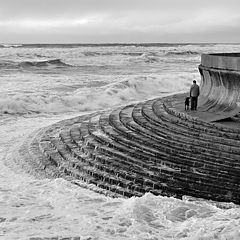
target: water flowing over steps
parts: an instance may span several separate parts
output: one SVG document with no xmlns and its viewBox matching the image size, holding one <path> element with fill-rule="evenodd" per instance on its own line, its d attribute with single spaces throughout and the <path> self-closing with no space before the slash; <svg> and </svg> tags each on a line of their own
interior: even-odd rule
<svg viewBox="0 0 240 240">
<path fill-rule="evenodd" d="M 124 197 L 140 196 L 147 192 L 157 195 L 180 197 L 188 195 L 221 201 L 230 201 L 240 204 L 240 130 L 226 127 L 215 123 L 208 123 L 192 117 L 184 113 L 176 111 L 168 98 L 155 99 L 118 108 L 111 111 L 100 112 L 63 121 L 41 130 L 29 144 L 25 144 L 26 151 L 39 172 L 45 172 L 47 177 L 63 177 L 79 185 L 113 197 L 125 196 Z"/>
</svg>

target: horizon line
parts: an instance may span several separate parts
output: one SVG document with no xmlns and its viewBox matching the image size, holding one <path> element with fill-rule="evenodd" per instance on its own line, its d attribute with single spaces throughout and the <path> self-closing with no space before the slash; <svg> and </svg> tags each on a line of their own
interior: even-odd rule
<svg viewBox="0 0 240 240">
<path fill-rule="evenodd" d="M 0 45 L 141 45 L 139 44 L 146 45 L 162 44 L 171 45 L 177 44 L 182 45 L 186 45 L 190 44 L 194 45 L 203 44 L 240 44 L 240 42 L 109 42 L 95 43 L 91 42 L 77 43 L 78 42 L 70 43 L 71 42 L 67 43 L 40 43 L 42 42 L 36 43 L 31 43 L 7 42 L 1 42 Z"/>
</svg>

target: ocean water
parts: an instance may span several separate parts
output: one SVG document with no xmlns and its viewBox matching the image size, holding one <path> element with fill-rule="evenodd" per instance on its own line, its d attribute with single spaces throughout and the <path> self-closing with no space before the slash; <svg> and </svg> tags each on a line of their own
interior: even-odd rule
<svg viewBox="0 0 240 240">
<path fill-rule="evenodd" d="M 61 120 L 76 116 L 152 98 L 187 91 L 194 78 L 200 83 L 198 68 L 201 53 L 220 52 L 240 52 L 240 45 L 220 44 L 173 44 L 83 45 L 20 45 L 0 44 L 0 239 L 37 239 L 52 238 L 58 239 L 78 237 L 82 239 L 112 239 L 163 240 L 167 239 L 202 240 L 216 239 L 223 240 L 240 240 L 240 207 L 231 203 L 222 203 L 193 198 L 186 195 L 182 200 L 152 195 L 148 193 L 141 197 L 133 197 L 129 199 L 117 198 L 113 199 L 76 186 L 62 179 L 37 179 L 25 172 L 18 159 L 18 149 L 33 131 Z"/>
</svg>

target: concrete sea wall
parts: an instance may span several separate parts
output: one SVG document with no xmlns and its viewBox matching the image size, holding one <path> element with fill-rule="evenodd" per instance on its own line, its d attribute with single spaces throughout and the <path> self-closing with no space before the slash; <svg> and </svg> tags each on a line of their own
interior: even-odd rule
<svg viewBox="0 0 240 240">
<path fill-rule="evenodd" d="M 200 64 L 199 69 L 201 76 L 201 91 L 200 104 L 204 109 L 205 111 L 218 112 L 230 112 L 236 109 L 239 97 L 240 81 L 240 53 L 221 53 L 219 54 L 203 54 L 201 60 L 201 66 Z"/>
</svg>

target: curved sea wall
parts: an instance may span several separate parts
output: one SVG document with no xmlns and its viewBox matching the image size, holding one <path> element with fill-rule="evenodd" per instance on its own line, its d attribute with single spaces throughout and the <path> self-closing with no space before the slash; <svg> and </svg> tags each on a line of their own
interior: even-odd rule
<svg viewBox="0 0 240 240">
<path fill-rule="evenodd" d="M 203 54 L 201 60 L 201 66 L 200 64 L 199 69 L 201 76 L 201 91 L 200 104 L 204 110 L 214 112 L 230 112 L 234 110 L 237 106 L 237 102 L 239 98 L 240 80 L 240 53 L 221 53 L 217 54 Z"/>
<path fill-rule="evenodd" d="M 34 173 L 39 176 L 55 177 L 62 177 L 76 184 L 113 197 L 125 196 L 123 197 L 140 196 L 147 192 L 157 195 L 180 197 L 187 195 L 220 201 L 229 201 L 240 204 L 240 129 L 229 127 L 215 123 L 210 123 L 191 116 L 190 112 L 184 111 L 184 105 L 181 109 L 174 107 L 174 100 L 182 98 L 182 94 L 168 97 L 150 100 L 117 108 L 111 111 L 99 112 L 62 121 L 41 130 L 30 140 L 25 142 L 20 151 L 24 165 L 28 165 L 28 169 L 34 169 Z M 202 75 L 201 91 L 205 99 L 204 106 L 223 111 L 235 107 L 239 86 L 239 76 L 236 70 L 221 69 L 222 65 L 210 66 L 210 58 L 204 56 L 199 68 Z M 227 98 L 227 94 L 234 95 Z M 234 76 L 233 80 L 230 76 Z"/>
</svg>

